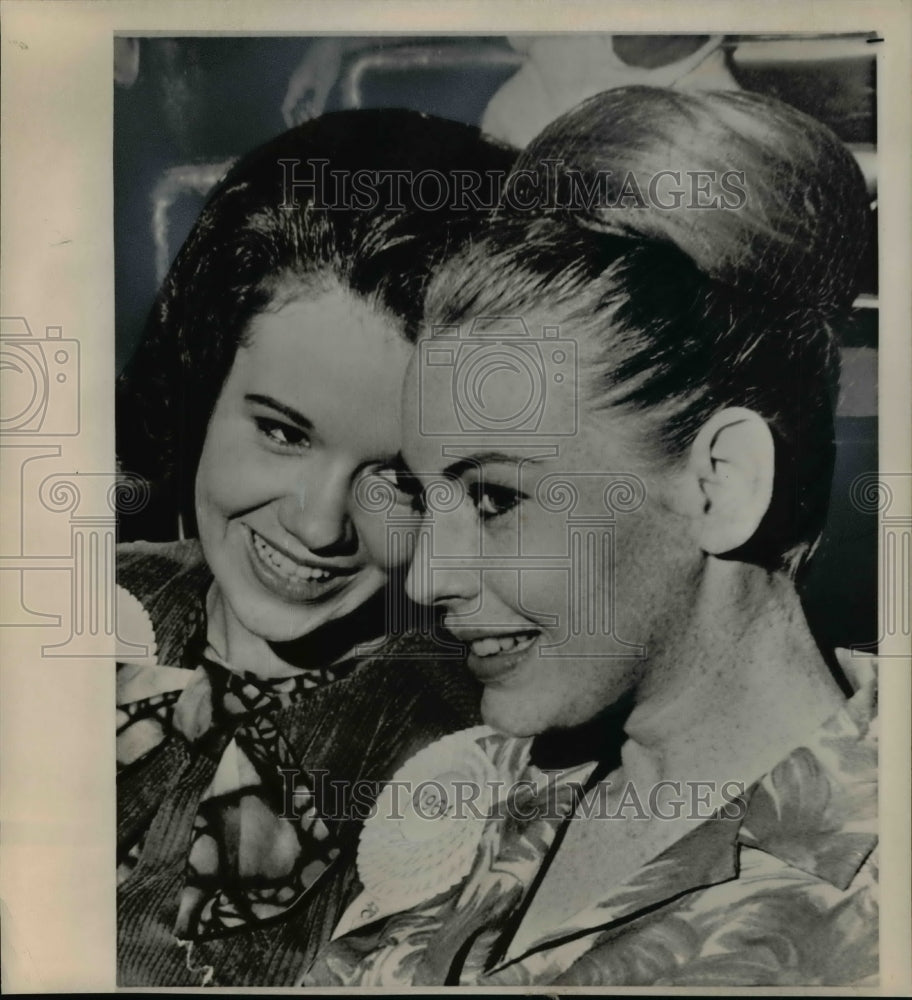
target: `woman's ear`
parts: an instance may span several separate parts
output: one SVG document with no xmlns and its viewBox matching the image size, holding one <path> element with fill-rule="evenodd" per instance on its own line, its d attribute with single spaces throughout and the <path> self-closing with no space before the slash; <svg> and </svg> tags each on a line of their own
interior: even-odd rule
<svg viewBox="0 0 912 1000">
<path fill-rule="evenodd" d="M 772 498 L 775 462 L 774 441 L 767 422 L 755 412 L 746 408 L 731 407 L 717 412 L 702 427 L 691 448 L 688 476 L 700 509 L 695 512 L 695 533 L 701 548 L 707 553 L 721 555 L 742 547 L 753 537 L 768 509 Z"/>
</svg>

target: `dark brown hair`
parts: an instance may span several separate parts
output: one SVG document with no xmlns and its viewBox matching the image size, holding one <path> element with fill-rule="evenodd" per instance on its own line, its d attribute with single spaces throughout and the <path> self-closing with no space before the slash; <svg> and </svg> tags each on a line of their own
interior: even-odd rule
<svg viewBox="0 0 912 1000">
<path fill-rule="evenodd" d="M 316 288 L 334 283 L 396 318 L 406 339 L 416 340 L 423 294 L 434 264 L 469 238 L 482 224 L 483 213 L 448 201 L 433 209 L 416 202 L 408 185 L 401 186 L 394 206 L 338 207 L 338 199 L 320 190 L 318 183 L 289 197 L 285 160 L 297 161 L 297 176 L 330 177 L 330 171 L 436 171 L 445 176 L 454 169 L 504 176 L 516 153 L 482 138 L 476 128 L 408 111 L 366 110 L 331 113 L 286 132 L 242 158 L 214 190 L 161 287 L 140 345 L 117 384 L 117 454 L 121 470 L 143 477 L 152 487 L 152 505 L 140 517 L 122 520 L 120 537 L 174 538 L 179 511 L 189 532 L 193 533 L 193 484 L 209 417 L 252 317 L 269 306 L 282 278 Z M 314 161 L 329 161 L 322 175 L 312 167 Z"/>
</svg>

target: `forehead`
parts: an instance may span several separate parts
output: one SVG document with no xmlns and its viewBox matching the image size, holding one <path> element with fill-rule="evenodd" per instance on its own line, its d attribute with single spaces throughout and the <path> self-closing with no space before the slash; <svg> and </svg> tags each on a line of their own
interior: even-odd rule
<svg viewBox="0 0 912 1000">
<path fill-rule="evenodd" d="M 506 456 L 530 469 L 527 460 L 536 456 L 534 467 L 545 470 L 562 469 L 594 473 L 610 470 L 650 474 L 664 453 L 655 434 L 655 422 L 633 408 L 611 404 L 598 387 L 600 365 L 593 351 L 591 332 L 570 326 L 552 327 L 538 314 L 538 324 L 526 323 L 515 336 L 509 327 L 497 327 L 502 336 L 476 339 L 466 335 L 471 326 L 420 340 L 406 375 L 403 408 L 403 455 L 415 473 L 439 473 L 460 458 L 480 457 L 482 465 L 494 460 L 488 456 Z"/>
<path fill-rule="evenodd" d="M 250 319 L 244 339 L 244 345 L 262 353 L 268 335 L 273 344 L 272 351 L 287 346 L 299 352 L 306 350 L 307 359 L 335 358 L 337 363 L 363 354 L 365 348 L 376 351 L 379 345 L 395 345 L 404 340 L 400 325 L 396 319 L 371 302 L 356 295 L 333 282 L 327 286 L 287 285 L 277 291 L 268 305 Z"/>
<path fill-rule="evenodd" d="M 580 372 L 578 344 L 557 325 L 539 321 L 527 322 L 521 317 L 479 317 L 475 322 L 435 330 L 434 335 L 420 341 L 410 367 L 405 396 L 406 430 L 412 434 L 412 444 L 427 446 L 447 438 L 472 438 L 502 451 L 509 444 L 528 446 L 536 441 L 565 438 L 578 432 L 580 408 Z"/>
<path fill-rule="evenodd" d="M 370 437 L 371 427 L 386 432 L 394 414 L 398 429 L 402 380 L 412 349 L 393 318 L 340 288 L 279 301 L 274 308 L 257 314 L 250 322 L 244 344 L 238 351 L 226 389 L 241 394 L 267 395 L 301 412 L 325 434 Z"/>
</svg>

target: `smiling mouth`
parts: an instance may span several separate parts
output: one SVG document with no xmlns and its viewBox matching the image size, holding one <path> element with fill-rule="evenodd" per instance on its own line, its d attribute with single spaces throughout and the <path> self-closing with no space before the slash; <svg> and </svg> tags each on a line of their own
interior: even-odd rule
<svg viewBox="0 0 912 1000">
<path fill-rule="evenodd" d="M 468 643 L 470 651 L 477 657 L 483 659 L 505 653 L 517 653 L 526 650 L 533 644 L 539 633 L 531 631 L 527 632 L 493 636 L 488 636 L 476 639 Z"/>
<path fill-rule="evenodd" d="M 282 597 L 292 600 L 312 600 L 339 589 L 357 572 L 357 567 L 326 567 L 300 561 L 275 547 L 248 525 L 253 568 L 261 582 Z"/>
<path fill-rule="evenodd" d="M 491 683 L 504 678 L 515 671 L 528 657 L 528 655 L 541 636 L 542 632 L 533 628 L 509 633 L 493 634 L 489 633 L 472 638 L 467 634 L 458 637 L 468 646 L 467 664 L 476 677 L 484 683 Z"/>
</svg>

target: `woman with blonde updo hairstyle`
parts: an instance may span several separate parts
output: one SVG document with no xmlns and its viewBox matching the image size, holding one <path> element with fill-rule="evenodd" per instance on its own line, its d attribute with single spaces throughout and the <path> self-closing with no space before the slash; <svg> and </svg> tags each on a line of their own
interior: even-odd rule
<svg viewBox="0 0 912 1000">
<path fill-rule="evenodd" d="M 824 526 L 834 457 L 834 409 L 840 362 L 834 329 L 850 309 L 870 218 L 862 176 L 849 151 L 819 122 L 777 101 L 746 93 L 685 93 L 631 86 L 594 96 L 550 125 L 520 155 L 491 228 L 436 273 L 424 311 L 434 336 L 420 344 L 405 385 L 403 453 L 428 533 L 406 583 L 411 597 L 441 609 L 447 629 L 468 647 L 468 667 L 483 684 L 482 727 L 446 738 L 399 773 L 449 789 L 475 774 L 479 815 L 457 815 L 466 793 L 450 797 L 434 829 L 413 821 L 367 820 L 358 860 L 362 888 L 306 982 L 340 985 L 609 986 L 871 985 L 877 978 L 875 673 L 870 660 L 817 645 L 795 589 Z M 471 334 L 472 366 L 517 349 L 496 333 L 520 317 L 546 365 L 536 427 L 522 408 L 521 365 L 492 367 L 467 398 L 439 352 Z M 397 869 L 397 839 L 412 840 L 411 874 Z M 489 421 L 466 430 L 466 398 Z M 463 499 L 434 505 L 441 480 Z"/>
</svg>

